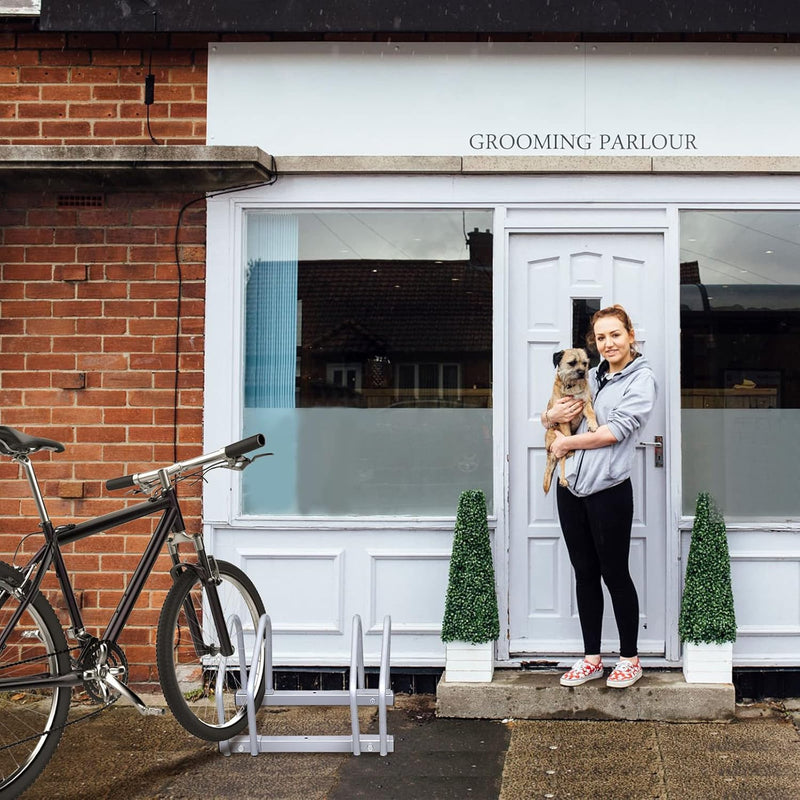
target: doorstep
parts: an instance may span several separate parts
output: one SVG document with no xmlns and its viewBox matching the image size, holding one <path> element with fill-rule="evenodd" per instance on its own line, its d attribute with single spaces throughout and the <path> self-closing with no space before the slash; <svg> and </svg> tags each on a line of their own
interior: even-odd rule
<svg viewBox="0 0 800 800">
<path fill-rule="evenodd" d="M 733 684 L 687 684 L 681 671 L 658 672 L 645 670 L 643 677 L 633 686 L 623 689 L 608 688 L 603 680 L 596 680 L 577 687 L 562 687 L 559 683 L 560 672 L 549 672 L 496 669 L 492 682 L 476 683 L 446 682 L 443 677 L 437 685 L 437 716 L 462 718 L 511 719 L 640 720 L 675 722 L 729 722 L 735 717 L 735 690 Z"/>
</svg>

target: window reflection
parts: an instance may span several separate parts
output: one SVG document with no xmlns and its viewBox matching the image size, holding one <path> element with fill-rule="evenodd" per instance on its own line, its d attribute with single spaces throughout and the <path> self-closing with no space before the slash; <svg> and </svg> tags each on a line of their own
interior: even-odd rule
<svg viewBox="0 0 800 800">
<path fill-rule="evenodd" d="M 681 215 L 681 389 L 683 461 L 683 512 L 692 515 L 697 491 L 709 490 L 715 493 L 729 518 L 749 519 L 800 516 L 795 479 L 791 478 L 794 460 L 791 444 L 800 433 L 800 365 L 794 355 L 800 350 L 800 213 L 796 212 L 686 212 Z"/>
<path fill-rule="evenodd" d="M 247 220 L 245 359 L 245 430 L 266 429 L 276 454 L 270 467 L 262 462 L 245 476 L 245 512 L 264 514 L 453 515 L 461 490 L 483 488 L 491 504 L 492 252 L 490 212 L 443 211 L 248 213 Z M 291 403 L 281 388 L 291 380 Z"/>
</svg>

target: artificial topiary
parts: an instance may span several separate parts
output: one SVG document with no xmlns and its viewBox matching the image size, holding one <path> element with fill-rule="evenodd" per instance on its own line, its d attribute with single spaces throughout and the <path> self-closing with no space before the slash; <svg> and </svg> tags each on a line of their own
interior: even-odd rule
<svg viewBox="0 0 800 800">
<path fill-rule="evenodd" d="M 724 518 L 708 492 L 701 492 L 697 499 L 679 621 L 679 632 L 682 642 L 719 644 L 736 641 L 736 626 L 733 596 L 731 584 L 730 559 Z"/>
<path fill-rule="evenodd" d="M 458 505 L 441 637 L 444 642 L 461 641 L 477 644 L 494 641 L 499 637 L 499 619 L 485 496 L 481 490 L 467 490 L 461 494 Z"/>
</svg>

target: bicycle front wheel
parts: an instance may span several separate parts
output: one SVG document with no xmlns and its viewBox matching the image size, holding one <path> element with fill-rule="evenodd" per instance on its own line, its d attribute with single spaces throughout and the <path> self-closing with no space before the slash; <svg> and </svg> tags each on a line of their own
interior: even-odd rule
<svg viewBox="0 0 800 800">
<path fill-rule="evenodd" d="M 0 654 L 0 800 L 15 798 L 31 785 L 51 758 L 59 742 L 68 716 L 71 692 L 68 687 L 24 687 L 24 679 L 45 675 L 59 675 L 69 672 L 70 664 L 65 637 L 54 611 L 42 595 L 38 595 L 22 614 Z M 0 562 L 0 630 L 4 630 L 22 602 L 13 592 L 22 584 L 21 572 L 4 562 Z M 20 681 L 12 688 L 5 689 L 1 682 Z"/>
<path fill-rule="evenodd" d="M 220 639 L 209 608 L 207 590 L 196 573 L 190 569 L 181 575 L 168 593 L 159 620 L 156 651 L 160 682 L 168 705 L 179 723 L 188 731 L 205 740 L 220 741 L 228 739 L 242 731 L 247 723 L 246 706 L 236 706 L 235 695 L 242 686 L 240 681 L 238 644 L 234 635 L 232 641 L 236 652 L 228 658 L 222 698 L 222 718 L 220 718 L 216 693 L 218 669 L 222 659 L 219 645 Z M 228 624 L 233 614 L 237 614 L 251 643 L 265 607 L 253 583 L 242 570 L 227 562 L 217 561 L 221 581 L 217 588 L 225 620 Z M 264 666 L 262 662 L 257 682 L 256 705 L 260 705 L 264 691 Z"/>
</svg>

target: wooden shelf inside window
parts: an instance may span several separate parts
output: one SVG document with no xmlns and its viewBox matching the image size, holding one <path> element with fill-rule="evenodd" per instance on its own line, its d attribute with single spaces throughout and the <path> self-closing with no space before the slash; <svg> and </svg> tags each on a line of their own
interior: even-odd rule
<svg viewBox="0 0 800 800">
<path fill-rule="evenodd" d="M 682 400 L 681 404 L 682 408 L 746 408 L 760 409 L 777 407 L 777 389 L 771 388 L 724 389 L 720 388 L 700 388 L 696 389 L 682 389 L 681 394 Z"/>
</svg>

